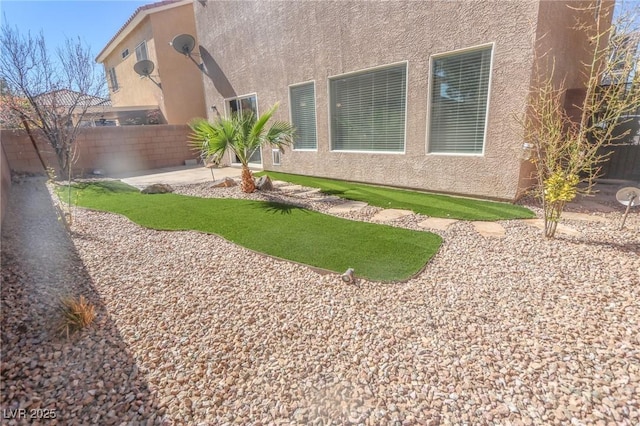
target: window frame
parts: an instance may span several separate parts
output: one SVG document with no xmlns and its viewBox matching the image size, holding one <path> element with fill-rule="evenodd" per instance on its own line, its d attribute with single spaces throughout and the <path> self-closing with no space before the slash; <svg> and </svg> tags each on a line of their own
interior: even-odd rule
<svg viewBox="0 0 640 426">
<path fill-rule="evenodd" d="M 256 118 L 259 117 L 259 110 L 258 97 L 257 92 L 252 92 L 247 94 L 235 96 L 227 98 L 223 98 L 224 106 L 224 111 L 225 117 L 230 118 L 232 112 L 229 105 L 230 101 L 253 97 L 255 98 Z M 258 165 L 263 168 L 264 160 L 262 150 L 259 150 L 260 154 L 260 163 L 250 162 L 249 161 L 249 165 Z M 237 166 L 241 163 L 235 162 L 234 159 L 235 155 L 230 151 L 230 164 Z"/>
<path fill-rule="evenodd" d="M 229 102 L 235 100 L 240 100 L 246 98 L 255 97 L 256 112 L 256 116 L 259 117 L 259 113 L 258 100 L 257 92 L 250 92 L 252 93 L 225 98 L 223 98 L 224 104 L 224 111 L 225 117 L 229 118 L 231 114 L 230 108 L 229 106 Z"/>
<path fill-rule="evenodd" d="M 291 88 L 293 88 L 311 84 L 313 85 L 314 101 L 314 115 L 315 137 L 315 148 L 295 148 L 295 144 L 291 144 L 292 151 L 309 152 L 318 152 L 318 135 L 317 114 L 317 110 L 318 106 L 316 101 L 317 97 L 316 92 L 316 85 L 315 80 L 310 80 L 304 82 L 292 84 L 288 86 L 289 112 L 289 122 L 293 124 L 293 113 L 291 93 Z"/>
<path fill-rule="evenodd" d="M 130 53 L 128 48 L 125 48 L 122 52 L 121 54 L 122 58 L 123 59 L 127 59 L 125 58 L 129 57 Z"/>
<path fill-rule="evenodd" d="M 329 152 L 342 153 L 373 154 L 392 155 L 405 155 L 407 147 L 407 128 L 408 106 L 409 76 L 409 61 L 405 60 L 376 66 L 340 74 L 327 76 L 328 127 Z M 404 115 L 403 138 L 403 147 L 402 151 L 382 151 L 360 150 L 337 150 L 333 148 L 332 129 L 331 127 L 332 123 L 331 86 L 331 80 L 357 75 L 384 69 L 396 67 L 401 65 L 405 65 L 405 106 Z"/>
<path fill-rule="evenodd" d="M 487 135 L 489 120 L 491 93 L 495 56 L 495 41 L 478 45 L 430 55 L 429 59 L 428 78 L 427 103 L 426 125 L 425 144 L 425 154 L 428 156 L 449 156 L 472 157 L 484 157 L 486 150 Z M 434 82 L 432 73 L 435 59 L 487 49 L 491 48 L 487 96 L 482 148 L 481 152 L 468 153 L 462 152 L 430 152 L 430 142 L 431 119 L 433 106 L 432 103 L 432 94 Z"/>
<path fill-rule="evenodd" d="M 136 44 L 135 50 L 136 58 L 136 62 L 138 62 L 142 60 L 148 60 L 149 58 L 149 53 L 147 48 L 147 44 L 146 40 L 143 40 L 142 42 L 137 45 Z M 144 45 L 145 58 L 138 58 L 138 48 L 142 46 Z"/>
<path fill-rule="evenodd" d="M 110 87 L 111 91 L 115 93 L 119 90 L 119 84 L 117 78 L 116 71 L 115 67 L 111 67 L 107 69 L 107 73 L 109 78 Z"/>
<path fill-rule="evenodd" d="M 272 148 L 272 165 L 275 166 L 281 166 L 281 158 L 282 154 L 279 149 L 275 148 Z M 277 157 L 277 162 L 276 160 Z"/>
</svg>

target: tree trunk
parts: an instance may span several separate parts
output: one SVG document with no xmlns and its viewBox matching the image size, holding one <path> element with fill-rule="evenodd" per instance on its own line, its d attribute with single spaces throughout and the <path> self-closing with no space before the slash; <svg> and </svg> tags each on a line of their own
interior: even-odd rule
<svg viewBox="0 0 640 426">
<path fill-rule="evenodd" d="M 242 180 L 241 185 L 241 190 L 246 193 L 253 193 L 256 189 L 255 182 L 251 170 L 246 165 L 242 165 L 242 172 L 241 176 Z"/>
<path fill-rule="evenodd" d="M 546 204 L 544 211 L 544 230 L 546 238 L 554 238 L 556 232 L 557 226 L 564 208 L 564 202 L 554 202 Z"/>
</svg>

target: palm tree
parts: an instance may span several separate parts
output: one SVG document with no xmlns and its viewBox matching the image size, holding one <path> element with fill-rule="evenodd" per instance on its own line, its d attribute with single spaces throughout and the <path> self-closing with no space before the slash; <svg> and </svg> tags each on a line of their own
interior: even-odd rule
<svg viewBox="0 0 640 426">
<path fill-rule="evenodd" d="M 233 114 L 230 118 L 220 117 L 213 123 L 201 118 L 194 119 L 189 124 L 192 130 L 190 137 L 190 145 L 208 157 L 219 160 L 229 150 L 234 153 L 242 165 L 242 175 L 241 191 L 248 193 L 254 192 L 256 188 L 252 174 L 248 166 L 249 159 L 254 152 L 266 144 L 279 148 L 283 152 L 285 146 L 292 144 L 295 129 L 290 123 L 282 121 L 276 121 L 267 129 L 267 123 L 278 108 L 278 103 L 262 115 L 257 118 L 252 112 L 244 112 L 240 114 Z"/>
</svg>

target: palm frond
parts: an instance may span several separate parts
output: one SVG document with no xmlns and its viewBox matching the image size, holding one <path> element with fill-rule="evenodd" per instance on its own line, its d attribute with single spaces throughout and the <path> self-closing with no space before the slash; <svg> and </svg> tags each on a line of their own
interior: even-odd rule
<svg viewBox="0 0 640 426">
<path fill-rule="evenodd" d="M 189 144 L 208 158 L 221 158 L 227 150 L 231 150 L 243 166 L 247 165 L 253 153 L 267 143 L 275 146 L 281 149 L 293 142 L 293 135 L 294 129 L 291 124 L 283 121 L 276 121 L 267 129 L 267 124 L 278 108 L 277 103 L 265 113 L 257 117 L 251 112 L 245 111 L 240 114 L 233 113 L 229 118 L 220 117 L 213 123 L 201 118 L 192 120 L 189 124 L 192 132 L 189 136 Z"/>
<path fill-rule="evenodd" d="M 266 138 L 269 143 L 277 147 L 286 146 L 290 146 L 293 142 L 293 136 L 295 132 L 295 129 L 292 124 L 284 121 L 275 121 L 269 129 L 266 135 Z"/>
</svg>

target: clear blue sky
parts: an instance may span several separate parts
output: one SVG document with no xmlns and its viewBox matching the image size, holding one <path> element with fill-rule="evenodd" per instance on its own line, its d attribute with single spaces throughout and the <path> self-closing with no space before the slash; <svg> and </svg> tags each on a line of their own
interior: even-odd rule
<svg viewBox="0 0 640 426">
<path fill-rule="evenodd" d="M 73 1 L 45 0 L 34 1 L 28 0 L 0 0 L 0 14 L 2 18 L 2 25 L 6 24 L 18 27 L 21 33 L 31 32 L 36 33 L 43 32 L 49 50 L 54 52 L 57 47 L 63 46 L 65 39 L 79 37 L 90 47 L 94 57 L 99 53 L 139 6 L 155 2 L 154 0 L 143 1 L 121 0 L 77 0 Z"/>
</svg>

